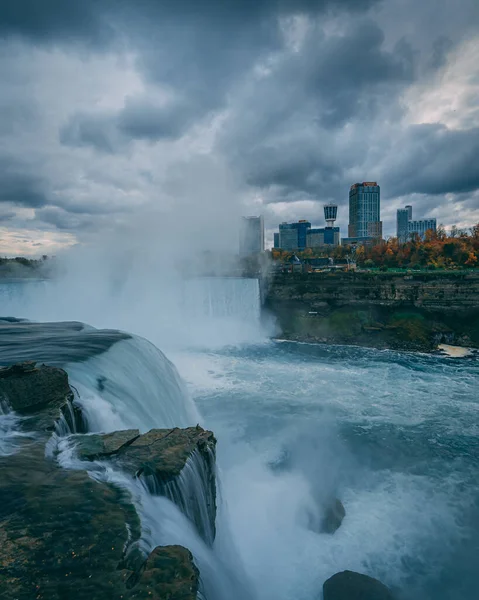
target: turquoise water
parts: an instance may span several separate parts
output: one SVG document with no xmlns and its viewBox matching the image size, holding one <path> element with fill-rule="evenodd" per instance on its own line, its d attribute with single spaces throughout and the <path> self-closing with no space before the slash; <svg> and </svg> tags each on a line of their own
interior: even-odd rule
<svg viewBox="0 0 479 600">
<path fill-rule="evenodd" d="M 232 516 L 234 540 L 262 598 L 316 598 L 323 581 L 338 570 L 350 569 L 374 575 L 391 586 L 401 598 L 430 600 L 477 599 L 479 552 L 479 398 L 477 392 L 479 369 L 477 361 L 343 347 L 325 347 L 292 343 L 267 343 L 259 346 L 177 356 L 176 360 L 209 427 L 218 433 L 225 496 Z M 336 496 L 343 501 L 347 514 L 340 529 L 331 537 L 307 529 L 311 514 L 319 517 L 327 499 Z"/>
<path fill-rule="evenodd" d="M 195 315 L 180 313 L 186 320 L 179 345 L 151 297 L 144 306 L 138 299 L 125 318 L 129 295 L 109 305 L 105 297 L 86 303 L 66 303 L 57 290 L 44 301 L 45 284 L 39 284 L 26 297 L 26 287 L 0 290 L 0 313 L 18 317 L 81 320 L 95 307 L 93 325 L 119 328 L 147 337 L 166 353 L 186 383 L 187 391 L 164 356 L 144 340 L 126 338 L 117 332 L 98 332 L 77 324 L 50 326 L 38 332 L 26 329 L 25 338 L 11 332 L 15 324 L 6 325 L 0 348 L 1 360 L 28 358 L 39 352 L 44 360 L 64 365 L 78 388 L 93 430 L 109 431 L 126 427 L 147 428 L 200 423 L 214 431 L 217 438 L 220 492 L 216 548 L 209 555 L 171 507 L 155 504 L 145 511 L 154 542 L 183 543 L 191 547 L 199 564 L 210 566 L 209 584 L 215 600 L 319 600 L 323 581 L 339 570 L 350 569 L 376 576 L 390 586 L 401 600 L 476 600 L 479 587 L 479 428 L 478 361 L 345 347 L 270 342 L 254 321 L 255 341 L 241 335 L 257 316 L 257 288 L 249 282 L 236 298 L 238 284 L 227 283 L 218 302 L 211 295 L 211 285 L 196 291 L 207 311 L 204 317 L 192 299 Z M 317 527 L 329 502 L 336 497 L 343 502 L 347 515 L 335 535 L 320 534 Z M 13 416 L 0 414 L 0 439 L 9 454 L 14 446 L 17 426 Z M 231 585 L 233 572 L 243 582 L 234 592 L 214 593 Z M 219 572 L 218 561 L 227 566 L 227 584 L 214 582 Z M 192 338 L 184 334 L 193 317 L 199 322 Z M 217 304 L 222 308 L 218 319 L 214 313 Z M 106 389 L 96 387 L 100 376 Z M 236 334 L 242 343 L 230 344 Z"/>
</svg>

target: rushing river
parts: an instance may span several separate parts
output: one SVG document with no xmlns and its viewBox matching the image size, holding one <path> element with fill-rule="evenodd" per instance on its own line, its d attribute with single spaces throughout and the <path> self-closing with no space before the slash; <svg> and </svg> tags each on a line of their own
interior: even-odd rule
<svg viewBox="0 0 479 600">
<path fill-rule="evenodd" d="M 129 427 L 150 428 L 200 424 L 214 431 L 218 441 L 218 461 L 221 492 L 214 549 L 206 548 L 169 501 L 138 496 L 143 525 L 154 543 L 182 543 L 191 549 L 207 582 L 211 600 L 318 600 L 324 579 L 345 568 L 370 574 L 388 584 L 402 600 L 476 600 L 479 587 L 479 365 L 475 359 L 456 359 L 403 353 L 269 341 L 260 331 L 258 287 L 252 280 L 191 284 L 175 312 L 163 323 L 156 322 L 151 311 L 135 315 L 136 305 L 127 315 L 127 301 L 109 312 L 107 303 L 84 306 L 77 302 L 55 304 L 48 284 L 28 284 L 32 293 L 11 285 L 0 288 L 0 315 L 43 320 L 79 320 L 101 327 L 120 328 L 150 339 L 166 356 L 146 340 L 73 324 L 52 326 L 18 335 L 16 325 L 5 324 L 0 337 L 1 363 L 36 357 L 65 367 L 77 389 L 93 430 L 106 431 Z M 342 500 L 347 516 L 334 535 L 316 533 L 327 502 L 336 497 Z M 14 452 L 17 417 L 0 412 L 0 453 Z M 180 331 L 181 344 L 171 336 L 173 326 L 189 328 L 192 338 Z"/>
</svg>

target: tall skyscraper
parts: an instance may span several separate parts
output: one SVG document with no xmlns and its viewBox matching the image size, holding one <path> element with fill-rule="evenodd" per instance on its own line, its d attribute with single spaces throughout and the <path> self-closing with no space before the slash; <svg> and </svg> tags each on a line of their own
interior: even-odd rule
<svg viewBox="0 0 479 600">
<path fill-rule="evenodd" d="M 405 243 L 408 241 L 409 233 L 409 222 L 412 217 L 412 206 L 407 206 L 397 210 L 397 225 L 396 232 L 399 243 Z"/>
<path fill-rule="evenodd" d="M 240 256 L 247 256 L 260 253 L 264 251 L 264 221 L 262 216 L 251 216 L 242 218 L 240 232 Z"/>
<path fill-rule="evenodd" d="M 351 186 L 349 194 L 349 223 L 348 232 L 349 238 L 375 239 L 382 238 L 382 223 L 380 219 L 380 186 L 375 182 L 364 182 L 362 183 L 356 183 Z"/>
<path fill-rule="evenodd" d="M 279 236 L 279 232 L 274 232 L 274 242 L 273 246 L 275 249 L 280 248 Z"/>
</svg>

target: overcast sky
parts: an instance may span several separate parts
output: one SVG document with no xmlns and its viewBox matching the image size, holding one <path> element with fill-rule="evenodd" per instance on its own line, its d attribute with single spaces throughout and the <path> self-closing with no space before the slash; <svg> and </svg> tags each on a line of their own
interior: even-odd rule
<svg viewBox="0 0 479 600">
<path fill-rule="evenodd" d="M 412 203 L 415 217 L 434 217 L 446 225 L 470 226 L 479 220 L 479 0 L 203 0 L 1 0 L 0 5 L 0 254 L 49 254 L 78 242 L 85 243 L 142 215 L 173 213 L 191 228 L 200 216 L 212 221 L 222 205 L 229 214 L 264 214 L 270 241 L 273 228 L 281 221 L 308 218 L 316 225 L 324 225 L 322 204 L 337 201 L 343 236 L 347 233 L 348 186 L 357 181 L 377 180 L 381 186 L 384 234 L 394 234 L 396 207 Z"/>
</svg>

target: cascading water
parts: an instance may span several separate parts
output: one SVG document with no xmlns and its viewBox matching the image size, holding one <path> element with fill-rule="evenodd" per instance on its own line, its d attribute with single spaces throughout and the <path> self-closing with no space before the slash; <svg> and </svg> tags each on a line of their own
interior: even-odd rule
<svg viewBox="0 0 479 600">
<path fill-rule="evenodd" d="M 167 348 L 187 385 L 188 393 L 170 362 L 144 340 L 118 333 L 61 326 L 35 345 L 43 360 L 66 366 L 92 431 L 179 426 L 202 424 L 218 437 L 217 457 L 221 477 L 218 481 L 216 536 L 211 548 L 198 533 L 193 523 L 198 517 L 198 506 L 154 494 L 142 483 L 101 462 L 88 465 L 91 475 L 129 490 L 141 516 L 143 552 L 157 545 L 180 544 L 191 549 L 202 576 L 202 594 L 209 600 L 317 600 L 324 579 L 347 568 L 376 576 L 393 588 L 399 600 L 476 600 L 479 521 L 479 485 L 477 479 L 477 362 L 347 348 L 267 343 L 224 348 L 233 342 L 263 339 L 243 334 L 259 312 L 257 283 L 237 282 L 183 282 L 167 315 L 157 306 L 155 296 L 138 299 L 129 315 L 126 301 L 111 305 L 110 315 L 99 311 L 93 324 L 122 327 L 151 339 L 162 348 Z M 346 507 L 346 517 L 335 535 L 317 533 L 327 499 L 338 496 Z M 201 467 L 190 460 L 181 489 L 198 491 L 204 484 Z M 63 448 L 69 438 L 60 440 L 59 460 L 72 467 L 76 459 Z M 14 357 L 36 359 L 21 349 L 22 344 L 9 337 Z M 82 311 L 72 305 L 61 308 L 66 319 L 82 318 Z M 55 336 L 62 340 L 55 353 Z M 190 393 L 201 410 L 200 418 Z M 194 332 L 184 333 L 192 323 Z M 0 348 L 0 358 L 9 354 Z"/>
<path fill-rule="evenodd" d="M 212 547 L 215 537 L 216 499 L 215 470 L 215 457 L 211 450 L 207 449 L 204 454 L 200 454 L 197 450 L 190 456 L 180 474 L 171 481 L 165 482 L 159 480 L 156 476 L 150 475 L 142 477 L 150 493 L 159 496 L 164 496 L 171 500 L 196 527 L 199 534 L 208 546 Z"/>
</svg>

